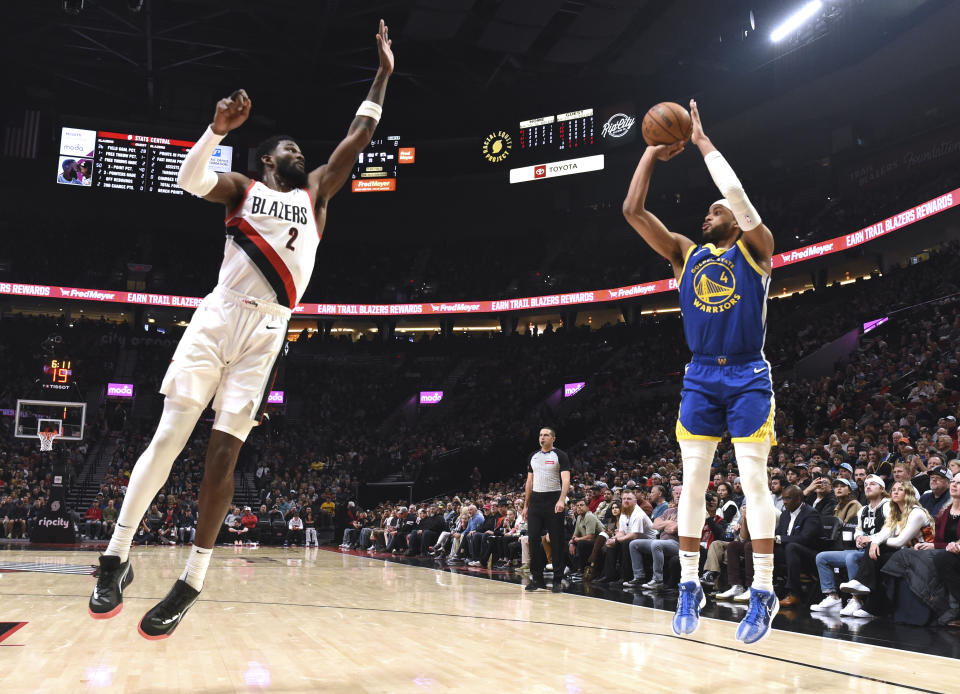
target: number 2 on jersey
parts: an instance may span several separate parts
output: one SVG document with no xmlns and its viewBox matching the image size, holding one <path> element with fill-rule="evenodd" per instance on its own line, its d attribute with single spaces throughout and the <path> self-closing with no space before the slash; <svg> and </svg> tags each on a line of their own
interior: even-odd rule
<svg viewBox="0 0 960 694">
<path fill-rule="evenodd" d="M 297 228 L 291 227 L 289 230 L 290 239 L 288 241 L 284 246 L 292 251 L 295 251 L 294 242 L 297 238 L 299 233 Z"/>
</svg>

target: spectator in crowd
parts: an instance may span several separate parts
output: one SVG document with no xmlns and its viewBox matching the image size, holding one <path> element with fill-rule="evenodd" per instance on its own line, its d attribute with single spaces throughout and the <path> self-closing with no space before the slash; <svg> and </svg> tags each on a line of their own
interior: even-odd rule
<svg viewBox="0 0 960 694">
<path fill-rule="evenodd" d="M 508 534 L 516 522 L 516 515 L 514 510 L 510 507 L 507 498 L 501 498 L 499 507 L 503 514 L 498 516 L 492 534 L 485 530 L 482 540 L 479 558 L 474 566 L 486 566 L 491 567 L 494 561 L 501 563 L 507 556 L 507 540 Z"/>
<path fill-rule="evenodd" d="M 660 535 L 655 539 L 639 538 L 631 541 L 629 546 L 634 578 L 629 587 L 640 587 L 647 590 L 658 590 L 662 588 L 665 561 L 679 555 L 679 543 L 677 517 L 677 509 L 682 491 L 682 484 L 672 487 L 673 502 L 669 507 L 652 522 L 653 529 Z M 652 579 L 648 582 L 644 582 L 644 555 L 652 556 Z"/>
<path fill-rule="evenodd" d="M 661 484 L 655 484 L 650 487 L 647 499 L 653 509 L 650 515 L 651 520 L 655 520 L 666 511 L 669 506 L 666 496 L 665 487 Z"/>
<path fill-rule="evenodd" d="M 380 512 L 379 517 L 371 519 L 370 526 L 361 530 L 359 545 L 359 549 L 370 552 L 376 550 L 378 542 L 383 542 L 384 529 L 388 524 L 392 523 L 395 517 L 392 508 L 387 506 Z"/>
<path fill-rule="evenodd" d="M 478 532 L 482 526 L 485 520 L 484 515 L 480 512 L 475 504 L 470 504 L 467 508 L 468 521 L 465 527 L 460 531 L 453 533 L 453 539 L 456 544 L 456 549 L 451 549 L 450 556 L 447 563 L 463 563 L 463 556 L 469 550 L 470 538 Z"/>
<path fill-rule="evenodd" d="M 241 525 L 246 528 L 247 532 L 245 539 L 249 541 L 256 541 L 258 538 L 257 530 L 258 518 L 253 512 L 250 506 L 245 506 L 242 514 L 240 518 Z"/>
<path fill-rule="evenodd" d="M 593 501 L 597 502 L 595 507 L 590 509 L 601 523 L 605 523 L 605 520 L 613 500 L 613 493 L 605 484 L 601 482 L 597 484 L 602 485 L 600 493 L 595 496 Z"/>
<path fill-rule="evenodd" d="M 857 466 L 854 470 L 854 480 L 857 484 L 856 499 L 864 506 L 867 502 L 867 497 L 865 491 L 865 483 L 868 473 L 866 466 Z"/>
<path fill-rule="evenodd" d="M 716 600 L 734 600 L 738 602 L 745 602 L 749 600 L 753 576 L 752 546 L 747 525 L 747 507 L 743 506 L 740 510 L 740 522 L 736 530 L 736 535 L 728 542 L 724 543 L 724 560 L 727 565 L 727 578 L 729 586 L 727 590 L 716 594 Z M 719 563 L 713 558 L 712 544 L 707 553 L 707 560 L 718 573 L 720 569 Z M 743 561 L 746 570 L 741 574 L 741 560 Z"/>
<path fill-rule="evenodd" d="M 837 504 L 837 500 L 833 493 L 830 479 L 822 474 L 821 468 L 817 467 L 811 473 L 813 476 L 813 481 L 803 490 L 804 503 L 823 517 L 832 515 Z"/>
<path fill-rule="evenodd" d="M 447 528 L 447 524 L 444 518 L 442 507 L 431 504 L 426 511 L 426 516 L 408 541 L 409 546 L 408 550 L 409 554 L 421 555 L 425 554 L 428 548 L 433 546 L 441 535 Z"/>
<path fill-rule="evenodd" d="M 955 477 L 949 484 L 950 503 L 942 508 L 937 518 L 936 526 L 935 549 L 941 550 L 933 553 L 933 563 L 938 576 L 949 592 L 954 603 L 960 605 L 960 478 Z M 948 621 L 948 626 L 960 628 L 960 620 L 955 619 Z"/>
<path fill-rule="evenodd" d="M 180 512 L 178 520 L 179 536 L 181 544 L 193 544 L 196 533 L 197 518 L 189 504 L 185 504 Z"/>
<path fill-rule="evenodd" d="M 783 512 L 782 490 L 787 486 L 787 480 L 785 476 L 781 474 L 775 474 L 771 476 L 769 484 L 775 507 L 778 512 Z"/>
<path fill-rule="evenodd" d="M 581 579 L 585 568 L 593 549 L 596 538 L 603 532 L 603 526 L 595 514 L 591 512 L 585 499 L 578 499 L 574 505 L 575 521 L 573 533 L 568 546 L 571 570 L 570 576 L 571 580 Z"/>
<path fill-rule="evenodd" d="M 624 490 L 621 495 L 621 506 L 617 532 L 605 542 L 603 575 L 594 580 L 594 585 L 621 581 L 624 586 L 632 585 L 633 569 L 629 547 L 632 540 L 640 538 L 654 539 L 657 533 L 649 516 L 638 506 L 636 493 L 631 490 Z"/>
<path fill-rule="evenodd" d="M 102 526 L 102 511 L 98 500 L 94 500 L 91 505 L 86 511 L 83 516 L 85 523 L 85 534 L 88 539 L 99 539 Z"/>
<path fill-rule="evenodd" d="M 783 493 L 785 508 L 778 521 L 775 532 L 774 558 L 775 568 L 785 568 L 787 576 L 787 595 L 779 601 L 782 606 L 789 607 L 799 605 L 802 600 L 801 574 L 808 571 L 813 572 L 821 531 L 821 516 L 815 510 L 805 503 L 799 487 L 790 486 Z"/>
<path fill-rule="evenodd" d="M 950 470 L 941 463 L 929 469 L 928 490 L 921 495 L 919 503 L 932 517 L 936 518 L 941 510 L 950 502 L 950 484 L 954 477 Z M 939 457 L 933 456 L 935 462 L 939 461 Z"/>
<path fill-rule="evenodd" d="M 149 520 L 148 516 L 143 517 L 133 539 L 135 544 L 149 545 L 152 542 L 156 543 L 156 534 Z"/>
<path fill-rule="evenodd" d="M 102 509 L 102 535 L 108 537 L 112 534 L 118 516 L 118 512 L 115 506 L 115 502 L 112 498 L 107 501 L 106 507 Z"/>
<path fill-rule="evenodd" d="M 834 510 L 834 514 L 844 525 L 855 522 L 857 514 L 861 508 L 861 504 L 857 500 L 854 495 L 857 489 L 856 484 L 852 479 L 844 478 L 839 478 L 833 481 L 833 493 L 837 500 L 836 506 Z"/>
<path fill-rule="evenodd" d="M 410 511 L 407 507 L 400 507 L 398 510 L 397 524 L 394 531 L 387 542 L 386 551 L 392 553 L 399 553 L 407 547 L 407 536 L 415 529 L 416 521 L 416 514 L 412 515 Z M 479 515 L 482 521 L 482 514 L 478 514 Z"/>
<path fill-rule="evenodd" d="M 294 508 L 292 516 L 288 523 L 288 533 L 284 543 L 285 548 L 289 544 L 296 546 L 304 544 L 305 533 L 303 520 L 301 519 L 298 511 Z"/>
<path fill-rule="evenodd" d="M 319 547 L 316 524 L 313 509 L 307 505 L 304 519 L 305 533 L 305 546 L 309 547 L 312 543 L 314 547 Z"/>
<path fill-rule="evenodd" d="M 228 536 L 232 539 L 234 546 L 241 546 L 248 533 L 248 529 L 244 527 L 239 517 L 234 517 L 232 524 L 228 529 Z"/>
<path fill-rule="evenodd" d="M 911 547 L 925 540 L 925 533 L 931 542 L 934 537 L 933 520 L 917 500 L 915 491 L 909 481 L 897 481 L 892 485 L 886 519 L 883 527 L 872 539 L 868 551 L 861 556 L 855 577 L 840 585 L 840 591 L 856 596 L 863 606 L 850 614 L 855 617 L 868 617 L 877 616 L 885 610 L 886 606 L 882 592 L 880 571 L 894 553 L 904 547 Z"/>
<path fill-rule="evenodd" d="M 875 475 L 869 475 L 864 482 L 867 503 L 860 508 L 857 514 L 857 526 L 854 532 L 854 549 L 821 552 L 817 554 L 816 561 L 817 570 L 824 599 L 819 603 L 810 606 L 813 612 L 824 612 L 842 609 L 841 614 L 848 616 L 862 607 L 854 596 L 844 608 L 834 578 L 834 568 L 846 568 L 848 579 L 856 579 L 860 558 L 884 524 L 888 500 L 882 479 Z"/>
</svg>

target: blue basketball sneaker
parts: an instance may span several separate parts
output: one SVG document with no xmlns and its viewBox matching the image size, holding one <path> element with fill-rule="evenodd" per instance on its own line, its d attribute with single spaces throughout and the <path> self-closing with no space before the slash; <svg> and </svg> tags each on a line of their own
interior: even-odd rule
<svg viewBox="0 0 960 694">
<path fill-rule="evenodd" d="M 698 581 L 688 581 L 679 584 L 679 594 L 677 610 L 672 621 L 673 631 L 678 635 L 686 635 L 693 634 L 699 626 L 700 611 L 706 605 L 706 597 Z"/>
<path fill-rule="evenodd" d="M 779 603 L 778 599 L 773 591 L 764 591 L 751 588 L 749 605 L 747 614 L 738 626 L 736 633 L 736 639 L 747 644 L 757 643 L 769 633 L 771 624 L 779 609 Z"/>
</svg>

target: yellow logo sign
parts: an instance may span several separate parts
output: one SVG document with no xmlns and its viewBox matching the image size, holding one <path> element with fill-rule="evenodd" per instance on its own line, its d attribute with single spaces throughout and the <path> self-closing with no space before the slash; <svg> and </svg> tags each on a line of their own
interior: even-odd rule
<svg viewBox="0 0 960 694">
<path fill-rule="evenodd" d="M 484 140 L 483 145 L 483 155 L 490 163 L 498 163 L 507 158 L 512 150 L 512 139 L 509 133 L 501 130 L 489 134 Z"/>
<path fill-rule="evenodd" d="M 693 278 L 693 288 L 696 295 L 695 307 L 707 313 L 718 313 L 727 310 L 739 301 L 740 296 L 735 294 L 736 282 L 731 263 L 725 259 L 707 260 L 695 270 Z"/>
</svg>

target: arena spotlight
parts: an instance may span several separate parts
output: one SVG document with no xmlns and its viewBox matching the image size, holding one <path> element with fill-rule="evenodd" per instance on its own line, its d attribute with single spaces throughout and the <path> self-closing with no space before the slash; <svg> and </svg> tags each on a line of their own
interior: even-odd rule
<svg viewBox="0 0 960 694">
<path fill-rule="evenodd" d="M 80 14 L 84 7 L 84 0 L 63 0 L 62 6 L 65 13 L 76 16 Z"/>
<path fill-rule="evenodd" d="M 139 13 L 143 6 L 145 0 L 127 0 L 128 10 L 133 13 Z"/>
<path fill-rule="evenodd" d="M 788 18 L 771 33 L 770 37 L 772 42 L 778 42 L 793 32 L 822 9 L 823 5 L 822 0 L 812 0 L 804 5 Z"/>
</svg>

